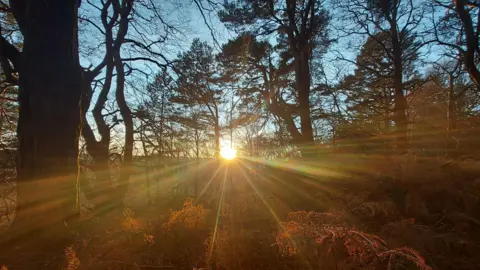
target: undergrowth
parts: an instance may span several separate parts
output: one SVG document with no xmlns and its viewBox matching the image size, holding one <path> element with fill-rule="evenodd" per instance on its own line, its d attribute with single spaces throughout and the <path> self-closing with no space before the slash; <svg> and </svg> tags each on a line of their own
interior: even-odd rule
<svg viewBox="0 0 480 270">
<path fill-rule="evenodd" d="M 237 181 L 239 193 L 225 189 L 223 197 L 213 195 L 203 200 L 177 199 L 168 204 L 137 208 L 131 207 L 98 219 L 88 217 L 84 221 L 88 229 L 78 233 L 73 244 L 63 248 L 63 269 L 144 269 L 148 268 L 205 269 L 428 269 L 480 269 L 480 182 L 478 161 L 449 161 L 441 159 L 414 159 L 410 157 L 399 157 L 395 159 L 374 159 L 363 161 L 357 168 L 363 168 L 362 172 L 349 172 L 348 176 L 356 181 L 343 181 L 334 178 L 331 185 L 321 189 L 305 189 L 305 194 L 317 193 L 315 197 L 323 204 L 325 211 L 312 211 L 312 206 L 306 203 L 283 213 L 278 211 L 288 203 L 288 195 L 283 201 L 278 199 L 271 189 L 262 191 L 262 185 L 267 182 L 259 178 L 251 180 L 257 189 L 252 189 L 248 181 Z M 15 263 L 2 258 L 0 270 L 15 269 Z M 288 180 L 290 175 L 283 173 L 278 176 Z M 301 189 L 300 182 L 295 184 L 295 188 Z"/>
<path fill-rule="evenodd" d="M 335 268 L 342 266 L 341 269 L 375 269 L 380 264 L 386 265 L 388 270 L 395 269 L 399 269 L 393 266 L 402 264 L 406 265 L 411 264 L 422 270 L 432 269 L 426 263 L 424 258 L 415 250 L 409 247 L 389 248 L 385 240 L 378 236 L 366 233 L 358 229 L 343 222 L 343 213 L 321 213 L 300 211 L 290 213 L 287 221 L 282 224 L 282 231 L 277 234 L 277 243 L 282 253 L 286 255 L 298 255 L 298 253 L 305 253 L 305 256 L 310 257 L 312 263 L 318 267 L 325 266 L 327 260 L 332 262 Z M 331 257 L 326 259 L 327 255 Z"/>
</svg>

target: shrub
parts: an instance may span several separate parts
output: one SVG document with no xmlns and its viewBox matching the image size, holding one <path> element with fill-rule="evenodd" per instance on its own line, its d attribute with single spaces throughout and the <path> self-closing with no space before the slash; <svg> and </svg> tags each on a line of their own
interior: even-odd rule
<svg viewBox="0 0 480 270">
<path fill-rule="evenodd" d="M 393 269 L 391 265 L 411 263 L 420 269 L 430 269 L 418 252 L 410 248 L 404 247 L 392 249 L 388 248 L 387 244 L 383 239 L 378 236 L 366 233 L 347 225 L 343 220 L 345 216 L 341 213 L 322 213 L 301 211 L 288 214 L 287 221 L 282 224 L 283 230 L 278 233 L 276 241 L 282 254 L 291 256 L 296 255 L 302 255 L 303 252 L 311 254 L 310 260 L 315 260 L 311 263 L 326 265 L 320 260 L 327 260 L 325 252 L 332 255 L 328 259 L 336 266 L 344 269 L 373 267 L 379 264 L 387 264 L 387 269 Z"/>
<path fill-rule="evenodd" d="M 205 227 L 206 223 L 206 218 L 207 212 L 203 205 L 194 205 L 192 200 L 189 199 L 184 202 L 182 209 L 175 211 L 171 211 L 169 218 L 165 225 L 169 230 L 177 226 L 183 227 L 189 229 L 200 229 Z"/>
</svg>

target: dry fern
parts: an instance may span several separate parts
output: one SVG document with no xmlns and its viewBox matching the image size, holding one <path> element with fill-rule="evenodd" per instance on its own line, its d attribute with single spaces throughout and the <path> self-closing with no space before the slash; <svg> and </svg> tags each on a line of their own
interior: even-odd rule
<svg viewBox="0 0 480 270">
<path fill-rule="evenodd" d="M 392 215 L 397 214 L 397 210 L 395 204 L 392 204 L 394 203 L 390 201 L 378 202 L 373 201 L 369 202 L 364 202 L 358 205 L 351 210 L 354 214 L 361 216 L 366 216 L 371 217 L 376 216 L 382 214 L 385 216 L 389 216 Z"/>
<path fill-rule="evenodd" d="M 122 227 L 124 231 L 129 232 L 136 233 L 140 233 L 142 230 L 142 226 L 140 222 L 134 217 L 134 213 L 131 209 L 127 208 L 125 210 L 124 208 L 123 214 L 125 218 L 122 223 Z"/>
<path fill-rule="evenodd" d="M 431 270 L 432 268 L 427 265 L 424 258 L 415 250 L 407 247 L 401 247 L 403 248 L 398 248 L 378 253 L 377 256 L 384 259 L 388 259 L 388 264 L 387 269 L 390 270 L 394 268 L 392 266 L 396 259 L 400 259 L 400 260 L 404 259 L 413 263 L 418 269 L 425 270 Z"/>
<path fill-rule="evenodd" d="M 171 211 L 169 218 L 165 225 L 167 229 L 171 229 L 176 226 L 182 226 L 188 229 L 203 228 L 206 224 L 206 216 L 207 212 L 203 205 L 194 205 L 192 200 L 186 200 L 181 210 L 175 211 Z"/>
<path fill-rule="evenodd" d="M 406 247 L 394 249 L 389 249 L 385 241 L 378 236 L 366 233 L 356 229 L 347 226 L 341 222 L 341 215 L 329 213 L 301 212 L 293 212 L 288 215 L 288 220 L 282 224 L 284 229 L 277 234 L 276 242 L 283 254 L 291 256 L 297 254 L 298 249 L 307 250 L 318 250 L 319 246 L 323 246 L 328 247 L 329 252 L 340 246 L 345 250 L 348 257 L 344 259 L 353 262 L 357 265 L 374 265 L 388 260 L 388 269 L 392 269 L 392 263 L 408 261 L 414 264 L 418 269 L 431 269 L 416 250 Z"/>
<path fill-rule="evenodd" d="M 152 245 L 156 242 L 155 241 L 154 239 L 155 239 L 153 235 L 150 235 L 144 234 L 144 242 L 146 243 L 150 243 L 148 244 Z"/>
<path fill-rule="evenodd" d="M 71 246 L 66 248 L 65 249 L 65 256 L 68 264 L 66 270 L 73 270 L 78 269 L 80 265 L 80 261 L 77 256 L 76 253 Z M 3 268 L 1 269 L 3 270 Z"/>
</svg>

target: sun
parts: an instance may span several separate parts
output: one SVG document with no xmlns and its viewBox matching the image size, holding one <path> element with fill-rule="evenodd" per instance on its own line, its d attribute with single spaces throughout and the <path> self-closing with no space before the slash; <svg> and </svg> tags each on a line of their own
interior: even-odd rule
<svg viewBox="0 0 480 270">
<path fill-rule="evenodd" d="M 229 147 L 225 147 L 227 148 L 223 148 L 220 152 L 221 157 L 227 160 L 231 160 L 235 158 L 237 153 L 236 149 L 235 149 Z"/>
</svg>

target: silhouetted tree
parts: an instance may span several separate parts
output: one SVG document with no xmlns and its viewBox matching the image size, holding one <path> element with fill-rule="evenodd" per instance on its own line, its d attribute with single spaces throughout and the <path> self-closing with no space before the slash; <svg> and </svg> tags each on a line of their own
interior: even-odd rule
<svg viewBox="0 0 480 270">
<path fill-rule="evenodd" d="M 99 17 L 83 15 L 80 19 L 88 31 L 98 31 L 103 42 L 99 45 L 103 54 L 101 60 L 95 67 L 88 69 L 85 73 L 86 98 L 84 104 L 84 120 L 85 126 L 81 133 L 85 139 L 88 151 L 95 161 L 92 168 L 95 173 L 97 185 L 93 197 L 98 205 L 99 210 L 110 209 L 121 204 L 121 199 L 126 191 L 128 180 L 130 176 L 133 153 L 134 133 L 134 121 L 130 107 L 125 97 L 127 79 L 134 74 L 150 75 L 145 73 L 144 69 L 151 69 L 150 64 L 163 69 L 169 61 L 161 52 L 160 47 L 172 33 L 179 32 L 176 28 L 163 18 L 164 14 L 159 11 L 158 1 L 109 0 L 99 3 L 87 2 L 86 14 L 93 13 Z M 111 142 L 111 129 L 120 122 L 125 128 L 123 136 L 124 140 L 122 167 L 116 186 L 112 181 L 109 166 L 109 162 Z M 94 91 L 100 89 L 95 101 L 92 113 L 99 135 L 99 139 L 96 138 L 94 131 L 89 122 L 87 115 Z M 107 102 L 113 89 L 117 110 L 105 113 Z M 155 28 L 150 29 L 144 28 L 148 24 L 156 24 Z"/>
<path fill-rule="evenodd" d="M 137 114 L 141 122 L 143 137 L 152 154 L 156 154 L 161 158 L 168 156 L 171 152 L 169 148 L 170 145 L 168 141 L 169 135 L 172 131 L 172 126 L 169 124 L 176 112 L 176 109 L 170 101 L 173 94 L 174 87 L 174 82 L 170 75 L 167 71 L 162 71 L 157 74 L 152 82 L 147 85 L 146 90 L 146 94 L 138 110 Z"/>
<path fill-rule="evenodd" d="M 292 77 L 293 67 L 288 64 L 288 57 L 276 58 L 277 53 L 275 47 L 265 41 L 259 41 L 255 37 L 248 33 L 243 33 L 223 46 L 221 52 L 217 57 L 222 66 L 223 76 L 236 82 L 239 87 L 236 91 L 238 96 L 242 99 L 241 107 L 245 107 L 248 111 L 243 117 L 257 117 L 264 115 L 265 111 L 270 112 L 280 118 L 284 123 L 288 131 L 294 139 L 294 143 L 305 151 L 311 150 L 307 148 L 302 148 L 304 141 L 301 130 L 297 127 L 295 122 L 299 116 L 298 101 L 295 88 L 292 87 L 294 79 Z"/>
<path fill-rule="evenodd" d="M 478 19 L 480 12 L 480 5 L 478 1 L 470 0 L 457 0 L 453 1 L 439 0 L 432 0 L 433 9 L 431 18 L 431 27 L 432 41 L 439 45 L 455 51 L 454 53 L 446 53 L 455 59 L 459 53 L 466 70 L 469 74 L 471 79 L 480 90 L 480 72 L 479 67 L 480 47 L 479 43 L 480 27 L 480 23 Z"/>
<path fill-rule="evenodd" d="M 379 32 L 368 39 L 362 47 L 356 61 L 356 69 L 354 75 L 347 76 L 339 87 L 345 90 L 348 97 L 346 102 L 349 107 L 349 111 L 366 130 L 370 126 L 369 132 L 386 137 L 390 133 L 390 129 L 394 120 L 395 92 L 395 83 L 394 79 L 395 69 L 394 61 L 391 57 L 389 52 L 392 48 L 388 32 Z M 404 88 L 407 93 L 411 91 L 416 78 L 416 70 L 415 63 L 417 56 L 415 40 L 406 38 L 402 45 L 403 81 Z"/>
<path fill-rule="evenodd" d="M 295 100 L 294 110 L 299 117 L 300 131 L 287 123 L 297 146 L 301 148 L 304 156 L 308 155 L 314 144 L 314 137 L 311 116 L 311 84 L 312 80 L 310 66 L 315 52 L 323 52 L 331 42 L 328 38 L 327 27 L 329 20 L 328 12 L 322 6 L 322 1 L 312 0 L 299 2 L 295 0 L 275 1 L 271 0 L 259 1 L 244 0 L 235 2 L 226 1 L 224 8 L 219 14 L 222 21 L 230 28 L 236 29 L 240 32 L 248 31 L 254 36 L 261 36 L 268 37 L 278 34 L 279 48 L 282 52 L 282 58 L 290 59 L 294 75 L 293 85 Z M 291 114 L 287 117 L 287 111 L 281 118 L 293 118 Z M 292 122 L 288 119 L 287 122 Z"/>
<path fill-rule="evenodd" d="M 83 105 L 83 118 L 84 126 L 82 130 L 82 135 L 85 140 L 87 150 L 93 158 L 94 162 L 92 169 L 95 174 L 96 184 L 92 197 L 97 206 L 97 210 L 105 212 L 121 203 L 120 197 L 125 193 L 129 175 L 127 171 L 132 158 L 133 144 L 133 121 L 130 110 L 124 99 L 125 79 L 125 74 L 123 62 L 120 55 L 121 49 L 126 37 L 134 1 L 126 0 L 110 0 L 102 3 L 100 10 L 100 18 L 103 29 L 102 33 L 105 40 L 105 54 L 101 62 L 92 69 L 85 71 L 83 85 L 85 89 L 85 97 Z M 106 117 L 103 113 L 114 79 L 115 73 L 115 97 L 125 128 L 125 140 L 122 172 L 118 178 L 118 185 L 114 188 L 111 178 L 109 165 L 111 136 L 112 125 L 107 124 Z M 105 76 L 101 83 L 101 88 L 93 109 L 92 113 L 101 139 L 97 140 L 87 118 L 87 112 L 93 96 L 92 84 L 103 71 Z M 80 19 L 90 21 L 87 17 Z M 108 16 L 110 11 L 113 16 Z"/>
<path fill-rule="evenodd" d="M 213 50 L 208 44 L 196 38 L 188 51 L 179 55 L 179 59 L 175 65 L 175 69 L 178 74 L 177 87 L 172 101 L 181 104 L 197 109 L 196 113 L 198 118 L 203 118 L 205 122 L 210 124 L 213 128 L 215 136 L 215 156 L 219 158 L 220 148 L 220 139 L 221 135 L 220 124 L 220 109 L 221 99 L 223 92 L 219 87 L 220 82 L 217 73 L 215 59 L 213 54 Z"/>
<path fill-rule="evenodd" d="M 78 165 L 77 166 L 79 132 L 81 127 L 80 105 L 82 96 L 82 70 L 79 62 L 77 28 L 77 9 L 80 1 L 47 0 L 49 1 L 10 1 L 10 9 L 19 27 L 23 40 L 23 46 L 21 51 L 13 45 L 2 35 L 0 52 L 4 74 L 9 77 L 12 71 L 18 72 L 18 86 L 19 118 L 17 132 L 18 142 L 17 177 L 17 209 L 14 225 L 23 236 L 31 238 L 48 235 L 68 236 L 66 226 L 77 213 L 77 192 L 76 188 Z"/>
<path fill-rule="evenodd" d="M 418 51 L 425 43 L 418 42 L 418 29 L 423 19 L 424 13 L 424 9 L 421 4 L 414 1 L 404 0 L 388 0 L 384 1 L 376 0 L 362 0 L 349 3 L 343 2 L 338 2 L 345 15 L 344 18 L 352 23 L 342 29 L 348 36 L 361 35 L 369 37 L 372 42 L 377 42 L 379 48 L 383 49 L 383 53 L 393 65 L 391 76 L 394 92 L 393 98 L 394 102 L 394 107 L 393 118 L 396 130 L 395 135 L 397 150 L 401 152 L 406 150 L 408 143 L 408 129 L 406 91 L 407 92 L 405 78 L 407 72 L 406 67 L 407 62 L 414 58 Z M 379 36 L 379 32 L 384 34 Z"/>
</svg>

